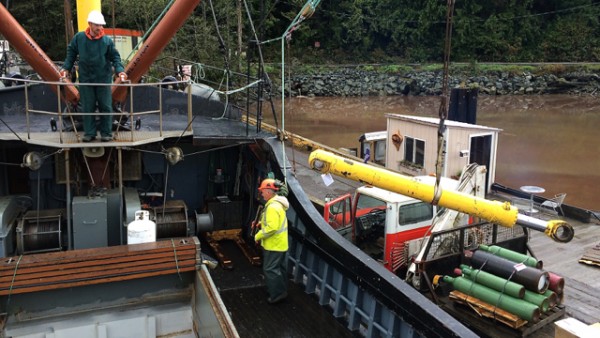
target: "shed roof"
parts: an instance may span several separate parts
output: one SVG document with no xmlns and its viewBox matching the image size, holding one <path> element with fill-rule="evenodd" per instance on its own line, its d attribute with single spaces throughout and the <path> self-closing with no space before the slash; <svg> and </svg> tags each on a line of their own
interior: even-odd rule
<svg viewBox="0 0 600 338">
<path fill-rule="evenodd" d="M 385 131 L 378 131 L 365 133 L 360 136 L 359 139 L 360 142 L 365 141 L 382 140 L 387 138 L 387 131 L 383 130 Z"/>
<path fill-rule="evenodd" d="M 394 114 L 389 113 L 384 115 L 388 118 L 407 121 L 414 122 L 426 125 L 437 126 L 439 125 L 439 118 L 428 117 L 408 115 Z M 461 128 L 477 130 L 486 131 L 498 132 L 502 131 L 502 129 L 477 125 L 461 122 L 450 120 L 445 120 L 445 125 L 449 127 Z"/>
</svg>

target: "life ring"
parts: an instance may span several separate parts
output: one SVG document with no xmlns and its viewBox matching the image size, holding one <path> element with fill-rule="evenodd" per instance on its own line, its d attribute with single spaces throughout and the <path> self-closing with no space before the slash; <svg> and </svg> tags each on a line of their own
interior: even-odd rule
<svg viewBox="0 0 600 338">
<path fill-rule="evenodd" d="M 400 149 L 400 145 L 401 145 L 403 141 L 403 137 L 398 130 L 397 132 L 392 135 L 392 143 L 396 148 L 398 152 Z"/>
</svg>

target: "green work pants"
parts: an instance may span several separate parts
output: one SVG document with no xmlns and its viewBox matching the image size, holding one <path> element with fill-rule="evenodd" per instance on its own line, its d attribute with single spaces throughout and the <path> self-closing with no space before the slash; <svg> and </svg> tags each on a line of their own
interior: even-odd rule
<svg viewBox="0 0 600 338">
<path fill-rule="evenodd" d="M 94 112 L 96 111 L 96 106 L 98 107 L 98 111 L 102 113 L 112 113 L 112 105 L 111 86 L 80 86 L 79 90 L 81 106 L 83 115 L 83 123 L 84 135 L 87 136 L 96 137 L 96 124 Z M 112 115 L 101 115 L 99 119 L 100 123 L 99 126 L 101 137 L 112 137 Z"/>
<path fill-rule="evenodd" d="M 286 292 L 287 292 L 287 266 L 286 258 L 287 252 L 282 252 L 263 250 L 263 269 L 267 290 L 271 299 L 274 299 Z"/>
</svg>

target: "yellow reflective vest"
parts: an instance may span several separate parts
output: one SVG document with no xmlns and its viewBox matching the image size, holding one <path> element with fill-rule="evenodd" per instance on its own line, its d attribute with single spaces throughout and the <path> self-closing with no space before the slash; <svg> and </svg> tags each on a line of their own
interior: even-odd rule
<svg viewBox="0 0 600 338">
<path fill-rule="evenodd" d="M 286 213 L 286 211 L 289 207 L 289 203 L 286 197 L 280 196 L 275 196 L 266 203 L 260 220 L 261 227 L 255 236 L 255 241 L 257 242 L 261 241 L 261 245 L 265 250 L 283 252 L 287 251 L 289 247 L 288 240 L 288 223 Z"/>
</svg>

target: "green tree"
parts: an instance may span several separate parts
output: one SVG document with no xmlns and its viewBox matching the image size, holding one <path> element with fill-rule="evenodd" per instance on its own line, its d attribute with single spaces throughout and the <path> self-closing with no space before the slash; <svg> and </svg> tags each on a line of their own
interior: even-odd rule
<svg viewBox="0 0 600 338">
<path fill-rule="evenodd" d="M 600 32 L 599 19 L 600 11 L 599 4 L 592 1 L 580 0 L 581 1 L 574 0 L 570 1 L 548 1 L 543 8 L 547 11 L 553 12 L 552 16 L 553 20 L 549 20 L 546 24 L 544 37 L 540 42 L 540 49 L 543 54 L 539 58 L 544 61 L 560 61 L 567 60 L 575 62 L 578 61 L 596 61 L 600 60 L 600 40 L 597 38 Z"/>
<path fill-rule="evenodd" d="M 440 62 L 443 58 L 446 21 L 447 0 L 426 0 L 422 1 L 400 0 L 322 0 L 312 17 L 293 29 L 287 55 L 290 59 L 311 63 L 329 62 L 333 63 L 398 62 Z M 595 0 L 494 0 L 488 1 L 463 0 L 455 2 L 451 57 L 452 62 L 598 61 L 600 57 L 600 3 Z M 168 44 L 156 64 L 173 71 L 173 57 L 200 63 L 222 66 L 244 66 L 245 55 L 251 56 L 256 61 L 256 44 L 243 45 L 240 50 L 238 35 L 238 9 L 243 8 L 241 32 L 243 42 L 256 40 L 251 28 L 255 28 L 260 41 L 273 40 L 262 46 L 264 61 L 276 63 L 280 61 L 281 45 L 279 39 L 306 2 L 305 0 L 203 0 L 191 16 Z M 48 55 L 51 59 L 60 61 L 64 59 L 67 41 L 65 36 L 63 0 L 22 0 L 7 2 L 9 11 Z M 171 0 L 103 0 L 103 12 L 107 18 L 108 26 L 149 32 Z M 74 7 L 76 1 L 72 0 L 73 23 L 76 24 L 77 14 Z M 245 12 L 246 5 L 253 20 L 252 26 Z M 317 40 L 321 47 L 314 47 Z"/>
<path fill-rule="evenodd" d="M 64 16 L 62 1 L 60 1 L 60 6 L 57 6 L 58 0 L 39 0 L 37 1 L 13 1 L 9 3 L 8 9 L 11 14 L 23 27 L 32 38 L 45 52 L 50 58 L 55 59 L 64 58 L 67 42 L 65 37 Z"/>
</svg>

